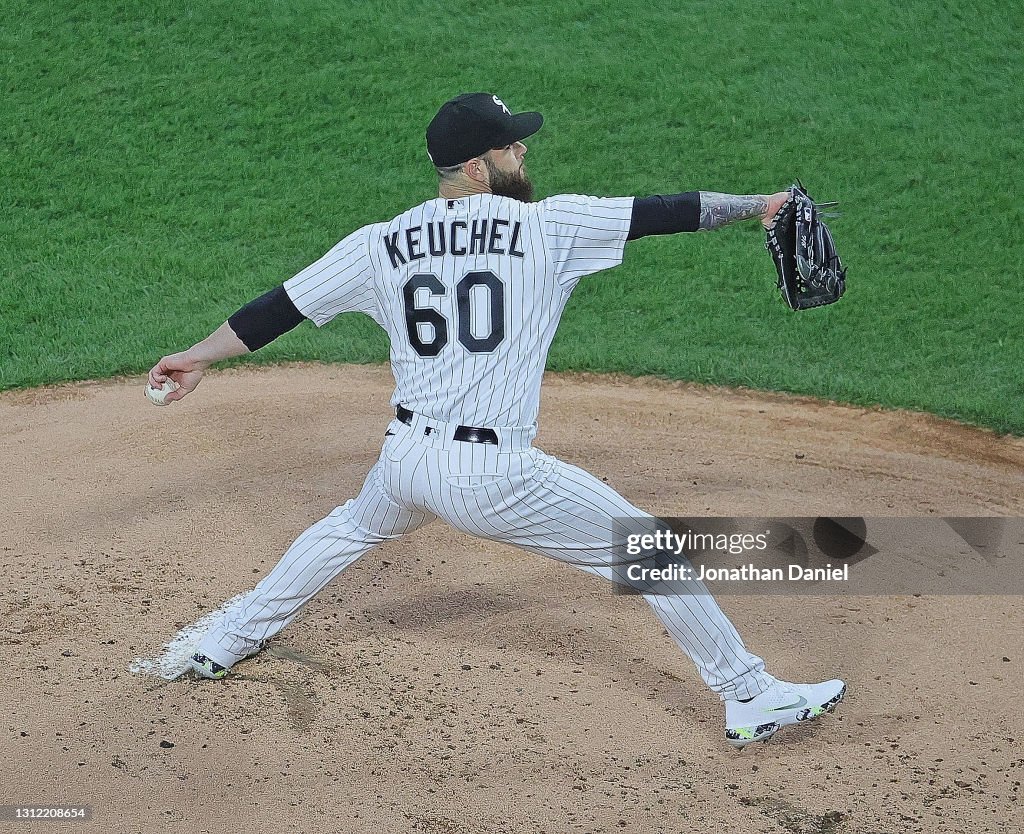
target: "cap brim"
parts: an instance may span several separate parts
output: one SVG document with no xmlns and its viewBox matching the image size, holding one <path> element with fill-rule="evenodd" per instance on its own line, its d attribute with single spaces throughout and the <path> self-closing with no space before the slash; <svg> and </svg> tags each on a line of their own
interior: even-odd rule
<svg viewBox="0 0 1024 834">
<path fill-rule="evenodd" d="M 543 123 L 543 117 L 541 113 L 537 112 L 525 112 L 512 115 L 512 134 L 510 137 L 510 142 L 520 141 L 534 134 L 539 131 Z"/>
</svg>

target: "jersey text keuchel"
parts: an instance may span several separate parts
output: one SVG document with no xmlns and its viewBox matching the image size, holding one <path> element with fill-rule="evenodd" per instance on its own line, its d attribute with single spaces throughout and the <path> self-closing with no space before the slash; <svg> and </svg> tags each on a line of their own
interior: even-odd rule
<svg viewBox="0 0 1024 834">
<path fill-rule="evenodd" d="M 434 222 L 426 224 L 426 240 L 422 225 L 383 235 L 382 239 L 393 268 L 428 256 L 437 257 L 449 254 L 454 256 L 484 254 L 507 255 L 523 258 L 526 253 L 519 248 L 522 223 L 495 218 L 472 219 L 471 225 L 461 219 L 448 222 Z"/>
</svg>

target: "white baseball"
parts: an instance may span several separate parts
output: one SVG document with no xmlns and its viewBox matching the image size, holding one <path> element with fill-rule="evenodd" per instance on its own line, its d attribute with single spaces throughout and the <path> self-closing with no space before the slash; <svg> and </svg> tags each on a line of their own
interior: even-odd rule
<svg viewBox="0 0 1024 834">
<path fill-rule="evenodd" d="M 168 404 L 166 398 L 169 393 L 176 391 L 180 386 L 171 379 L 167 379 L 160 389 L 154 389 L 151 385 L 147 384 L 145 391 L 146 396 L 154 405 L 163 406 Z"/>
</svg>

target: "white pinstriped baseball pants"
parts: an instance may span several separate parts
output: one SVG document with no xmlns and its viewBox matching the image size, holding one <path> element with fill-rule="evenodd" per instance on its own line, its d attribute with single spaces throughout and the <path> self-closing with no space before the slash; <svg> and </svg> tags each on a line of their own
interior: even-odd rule
<svg viewBox="0 0 1024 834">
<path fill-rule="evenodd" d="M 251 654 L 294 619 L 302 607 L 342 571 L 376 545 L 402 536 L 439 517 L 462 531 L 547 556 L 611 580 L 613 519 L 650 517 L 594 476 L 530 446 L 535 429 L 498 430 L 501 446 L 452 440 L 453 426 L 414 415 L 412 426 L 393 420 L 379 460 L 370 471 L 359 494 L 302 533 L 269 574 L 227 611 L 200 642 L 197 650 L 226 667 Z M 723 698 L 754 698 L 775 680 L 765 672 L 763 660 L 746 649 L 738 633 L 702 583 L 690 579 L 693 593 L 643 596 L 672 637 L 695 664 L 706 684 Z"/>
</svg>

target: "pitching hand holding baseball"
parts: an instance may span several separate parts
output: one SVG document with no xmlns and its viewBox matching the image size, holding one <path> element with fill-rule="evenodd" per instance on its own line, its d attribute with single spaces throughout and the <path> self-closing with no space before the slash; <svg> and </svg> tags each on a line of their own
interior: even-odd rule
<svg viewBox="0 0 1024 834">
<path fill-rule="evenodd" d="M 197 387 L 208 365 L 193 358 L 186 351 L 164 357 L 149 371 L 146 395 L 155 405 L 166 405 L 180 400 Z"/>
</svg>

